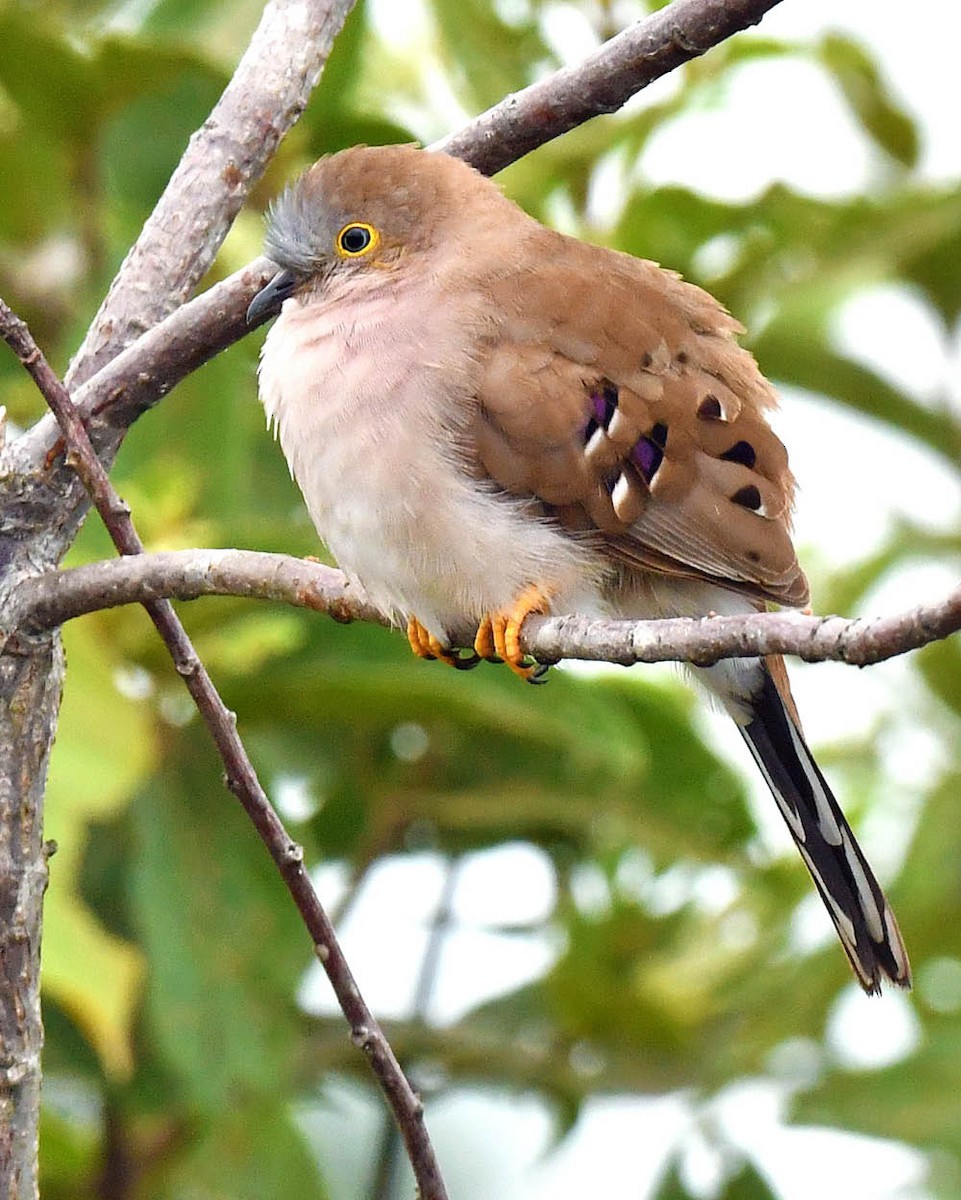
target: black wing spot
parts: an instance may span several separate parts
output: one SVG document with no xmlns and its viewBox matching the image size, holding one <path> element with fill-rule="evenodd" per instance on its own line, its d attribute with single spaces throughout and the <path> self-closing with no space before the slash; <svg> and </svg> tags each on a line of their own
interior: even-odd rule
<svg viewBox="0 0 961 1200">
<path fill-rule="evenodd" d="M 741 506 L 755 511 L 761 508 L 762 504 L 762 499 L 758 488 L 752 484 L 743 487 L 733 494 L 730 498 L 732 502 Z"/>
<path fill-rule="evenodd" d="M 754 468 L 756 461 L 756 450 L 748 441 L 740 440 L 733 445 L 719 457 L 723 460 L 738 463 L 748 468 Z"/>
<path fill-rule="evenodd" d="M 698 417 L 705 420 L 723 420 L 723 411 L 719 400 L 715 394 L 708 393 L 701 401 L 698 407 L 697 412 Z"/>
</svg>

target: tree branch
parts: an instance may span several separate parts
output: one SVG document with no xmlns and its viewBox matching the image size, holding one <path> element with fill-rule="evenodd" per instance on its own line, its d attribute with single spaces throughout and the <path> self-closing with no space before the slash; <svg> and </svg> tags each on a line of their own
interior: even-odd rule
<svg viewBox="0 0 961 1200">
<path fill-rule="evenodd" d="M 74 381 L 85 378 L 120 347 L 183 300 L 206 270 L 250 184 L 268 162 L 280 137 L 301 112 L 350 3 L 300 0 L 276 0 L 266 10 L 253 43 L 206 128 L 192 139 L 190 150 L 120 274 L 74 363 Z M 0 956 L 5 968 L 0 1013 L 0 1192 L 28 1199 L 37 1195 L 37 1148 L 43 1032 L 40 1011 L 41 902 L 48 872 L 42 844 L 43 796 L 63 677 L 63 656 L 58 637 L 8 640 L 0 665 Z M 54 423 L 47 419 L 0 456 L 0 603 L 39 566 L 58 562 L 76 534 L 89 504 L 73 473 L 50 452 L 59 437 Z M 97 444 L 110 462 L 136 412 L 127 411 L 127 425 L 106 426 Z M 208 348 L 194 357 L 194 367 L 242 334 L 218 344 L 215 321 L 195 334 Z M 154 399 L 166 393 L 178 376 L 155 381 Z"/>
<path fill-rule="evenodd" d="M 87 506 L 69 466 L 85 477 L 119 546 L 132 555 L 143 549 L 127 513 L 95 458 L 94 446 L 109 464 L 131 422 L 184 376 L 244 333 L 245 308 L 267 273 L 262 259 L 171 318 L 166 315 L 187 297 L 209 265 L 246 192 L 305 103 L 350 4 L 343 0 L 271 0 L 245 58 L 204 128 L 197 133 L 139 240 L 128 256 L 71 370 L 70 383 L 88 382 L 79 412 L 92 415 L 92 445 L 65 390 L 33 348 L 21 341 L 22 356 L 58 412 L 69 450 L 64 463 L 55 452 L 60 434 L 47 420 L 18 441 L 0 465 L 0 499 L 7 522 L 0 558 L 6 569 L 0 585 L 21 597 L 22 579 L 58 559 L 71 543 Z M 444 145 L 446 149 L 491 172 L 600 111 L 611 111 L 655 78 L 757 19 L 777 0 L 677 0 L 672 7 L 636 27 L 635 58 L 628 39 L 615 39 L 612 58 L 600 51 L 579 68 L 511 98 Z M 304 871 L 301 856 L 270 807 L 236 735 L 235 720 L 220 701 L 167 601 L 141 596 L 207 721 L 227 767 L 228 784 L 245 806 L 300 909 L 352 1029 L 354 1041 L 364 1048 L 399 1121 L 424 1199 L 445 1195 L 423 1124 L 420 1105 L 360 995 Z M 53 672 L 45 688 L 33 683 L 28 697 L 6 688 L 4 713 L 35 708 L 49 731 L 29 772 L 30 790 L 15 794 L 24 803 L 36 801 L 53 726 L 59 673 Z M 59 662 L 48 640 L 45 655 L 33 654 L 33 665 Z M 17 638 L 0 668 L 11 666 Z M 38 914 L 28 936 L 38 942 Z M 30 810 L 39 823 L 40 803 Z M 149 329 L 134 346 L 130 340 Z"/>
<path fill-rule="evenodd" d="M 740 31 L 756 24 L 781 0 L 676 0 L 615 36 L 576 66 L 564 68 L 511 96 L 471 121 L 464 129 L 430 147 L 466 160 L 485 174 L 493 174 L 534 149 L 599 115 L 615 112 L 644 87 Z"/>
<path fill-rule="evenodd" d="M 122 351 L 72 394 L 75 406 L 87 424 L 89 434 L 102 460 L 110 461 L 117 442 L 116 431 L 127 427 L 164 397 L 181 380 L 249 332 L 245 317 L 248 301 L 276 272 L 272 263 L 262 256 L 185 304 Z M 52 457 L 60 435 L 52 413 L 39 420 L 4 452 L 4 464 L 8 471 L 27 474 Z"/>
<path fill-rule="evenodd" d="M 460 157 L 486 173 L 496 172 L 535 148 L 600 113 L 614 111 L 651 82 L 711 48 L 738 31 L 757 23 L 779 0 L 678 0 L 630 27 L 577 65 L 558 71 L 470 121 L 462 130 L 432 147 Z M 274 267 L 261 257 L 154 326 L 92 378 L 76 397 L 86 415 L 99 414 L 93 440 L 109 444 L 181 379 L 248 332 L 245 317 L 247 306 Z M 45 461 L 57 437 L 54 423 L 42 420 L 20 439 L 14 448 L 11 465 L 22 472 Z M 103 434 L 95 436 L 102 422 Z"/>
<path fill-rule="evenodd" d="M 207 270 L 250 189 L 272 159 L 280 140 L 301 115 L 354 0 L 270 0 L 245 52 L 222 95 L 201 128 L 196 131 L 134 246 L 128 253 L 64 381 L 71 389 L 90 377 L 124 347 L 171 312 L 189 296 Z"/>
<path fill-rule="evenodd" d="M 812 616 L 790 611 L 731 616 L 630 621 L 592 620 L 580 616 L 532 617 L 525 623 L 522 640 L 525 651 L 545 661 L 569 658 L 629 665 L 642 662 L 682 661 L 706 666 L 726 657 L 790 654 L 811 662 L 831 660 L 862 666 L 892 658 L 961 630 L 961 584 L 943 598 L 894 615 L 866 618 Z M 143 555 L 46 573 L 23 582 L 13 596 L 6 618 L 8 627 L 40 632 L 96 610 L 165 597 L 189 601 L 205 595 L 225 595 L 274 601 L 325 612 L 339 622 L 362 620 L 387 625 L 387 621 L 337 569 L 289 556 L 239 550 L 188 550 Z M 466 628 L 455 634 L 458 644 L 468 645 L 476 631 Z"/>
<path fill-rule="evenodd" d="M 140 330 L 154 323 L 185 297 L 205 272 L 248 188 L 269 161 L 279 139 L 301 112 L 350 4 L 347 0 L 275 0 L 268 6 L 246 56 L 203 131 L 194 136 L 185 159 L 117 280 L 74 364 L 74 381 L 84 378 Z M 41 901 L 47 873 L 42 843 L 43 797 L 49 754 L 55 732 L 64 665 L 58 637 L 8 639 L 0 667 L 0 954 L 8 973 L 0 1005 L 0 1192 L 28 1199 L 37 1195 L 37 1159 L 42 1031 L 39 1000 Z M 58 437 L 55 424 L 48 420 L 9 450 L 0 450 L 0 605 L 24 578 L 61 559 L 81 523 L 89 503 L 74 475 L 52 451 Z M 119 424 L 98 440 L 106 460 L 111 461 L 127 427 Z M 207 357 L 221 347 L 210 327 L 199 334 L 211 347 Z M 155 396 L 163 395 L 173 383 L 157 380 Z M 6 1018 L 13 1013 L 16 1031 Z"/>
<path fill-rule="evenodd" d="M 69 371 L 71 391 L 104 367 L 143 330 L 150 331 L 182 303 L 204 275 L 251 186 L 263 172 L 282 137 L 302 112 L 353 0 L 270 0 L 237 70 L 204 125 L 196 133 L 137 242 L 127 256 Z M 55 422 L 45 418 L 0 453 L 0 507 L 8 518 L 9 545 L 0 547 L 0 563 L 7 578 L 29 573 L 37 562 L 58 562 L 75 537 L 87 509 L 85 495 L 54 450 L 60 437 Z M 240 274 L 249 287 L 227 308 L 216 301 L 231 294 L 229 287 L 201 309 L 207 319 L 187 328 L 179 322 L 183 364 L 161 355 L 166 371 L 152 374 L 147 362 L 142 378 L 134 363 L 120 382 L 112 374 L 113 400 L 124 383 L 133 380 L 138 396 L 150 395 L 139 405 L 118 405 L 115 420 L 103 419 L 91 430 L 100 458 L 109 466 L 133 420 L 170 390 L 174 384 L 245 333 L 244 311 L 260 280 L 256 263 Z M 156 354 L 157 340 L 148 343 Z M 91 406 L 103 405 L 102 395 Z"/>
<path fill-rule="evenodd" d="M 236 715 L 226 708 L 169 601 L 154 596 L 142 601 L 207 726 L 225 766 L 227 786 L 243 806 L 276 865 L 302 917 L 349 1026 L 354 1044 L 365 1052 L 373 1072 L 392 1109 L 424 1200 L 446 1200 L 447 1194 L 424 1123 L 422 1104 L 407 1080 L 384 1035 L 362 996 L 303 863 L 303 849 L 291 840 L 262 787 L 237 732 Z M 67 446 L 67 462 L 77 472 L 119 551 L 125 555 L 140 556 L 144 549 L 125 505 L 113 488 L 66 389 L 49 366 L 24 324 L 0 301 L 0 335 L 11 346 L 54 412 Z"/>
<path fill-rule="evenodd" d="M 37 1130 L 40 1117 L 42 1026 L 40 1003 L 40 936 L 43 895 L 48 881 L 47 858 L 53 846 L 43 847 L 42 835 L 47 758 L 54 728 L 62 676 L 62 649 L 58 639 L 44 638 L 38 652 L 24 652 L 19 647 L 0 658 L 0 743 L 9 749 L 0 761 L 0 1194 L 29 1200 L 37 1194 Z"/>
</svg>

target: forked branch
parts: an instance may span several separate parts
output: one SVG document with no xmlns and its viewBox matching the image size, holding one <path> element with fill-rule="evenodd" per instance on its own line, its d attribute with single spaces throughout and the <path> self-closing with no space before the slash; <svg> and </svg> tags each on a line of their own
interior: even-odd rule
<svg viewBox="0 0 961 1200">
<path fill-rule="evenodd" d="M 424 1122 L 421 1101 L 410 1085 L 376 1019 L 365 1003 L 304 865 L 302 848 L 291 840 L 261 785 L 237 731 L 236 715 L 226 708 L 169 601 L 155 595 L 140 600 L 169 651 L 177 673 L 182 677 L 223 760 L 227 786 L 243 806 L 276 865 L 300 913 L 349 1025 L 353 1042 L 363 1050 L 392 1109 L 424 1200 L 446 1200 L 446 1190 Z M 51 407 L 62 432 L 68 463 L 74 468 L 121 555 L 141 556 L 144 548 L 126 506 L 112 486 L 71 397 L 41 353 L 25 324 L 0 300 L 0 336 L 10 345 Z"/>
</svg>

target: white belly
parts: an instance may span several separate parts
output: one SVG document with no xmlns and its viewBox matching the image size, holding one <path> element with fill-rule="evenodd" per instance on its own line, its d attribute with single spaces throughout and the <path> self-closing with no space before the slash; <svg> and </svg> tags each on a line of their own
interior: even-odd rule
<svg viewBox="0 0 961 1200">
<path fill-rule="evenodd" d="M 414 614 L 436 637 L 506 607 L 531 583 L 551 589 L 557 611 L 597 611 L 594 558 L 551 525 L 521 512 L 519 503 L 489 492 L 465 470 L 462 433 L 471 413 L 473 370 L 469 331 L 462 319 L 457 330 L 445 326 L 445 314 L 410 305 L 411 319 L 404 321 L 395 295 L 363 304 L 363 321 L 347 322 L 343 304 L 288 301 L 265 342 L 260 371 L 261 396 L 318 531 L 341 568 L 362 586 L 374 604 L 396 622 Z"/>
</svg>

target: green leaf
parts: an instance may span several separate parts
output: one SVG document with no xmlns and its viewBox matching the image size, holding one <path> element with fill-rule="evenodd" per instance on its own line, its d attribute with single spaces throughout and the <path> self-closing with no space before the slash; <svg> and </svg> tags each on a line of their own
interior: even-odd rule
<svg viewBox="0 0 961 1200">
<path fill-rule="evenodd" d="M 168 182 L 169 177 L 185 149 L 190 135 L 206 118 L 222 90 L 226 78 L 205 65 L 194 62 L 182 64 L 180 71 L 164 71 L 162 87 L 146 90 L 104 121 L 100 145 L 100 160 L 105 182 L 111 193 L 115 209 L 125 220 L 117 241 L 131 240 Z"/>
<path fill-rule="evenodd" d="M 100 92 L 89 55 L 70 43 L 63 30 L 41 10 L 16 4 L 8 4 L 0 8 L 0 43 L 5 47 L 0 63 L 0 82 L 33 126 L 54 134 L 66 134 L 76 141 L 85 132 L 89 135 Z M 56 89 L 50 85 L 56 79 Z"/>
<path fill-rule="evenodd" d="M 0 196 L 4 197 L 0 209 L 0 238 L 11 243 L 34 243 L 65 219 L 71 203 L 69 182 L 70 166 L 69 153 L 60 140 L 27 123 L 19 123 L 12 129 L 0 129 Z M 13 301 L 14 295 L 8 292 L 8 298 Z M 31 320 L 31 327 L 37 332 L 36 326 Z"/>
<path fill-rule="evenodd" d="M 532 837 L 547 844 L 593 842 L 598 795 L 603 795 L 613 827 L 625 829 L 660 862 L 682 853 L 710 859 L 732 852 L 750 825 L 736 778 L 702 744 L 690 724 L 691 698 L 678 700 L 676 690 L 646 685 L 642 677 L 584 681 L 561 671 L 540 689 L 522 688 L 510 674 L 486 665 L 471 673 L 449 671 L 414 660 L 401 636 L 378 630 L 338 627 L 316 616 L 306 618 L 310 641 L 302 658 L 275 662 L 264 675 L 255 695 L 244 689 L 245 720 L 253 726 L 284 726 L 302 739 L 304 764 L 319 766 L 329 798 L 318 819 L 318 832 L 332 853 L 347 852 L 336 831 L 358 826 L 341 824 L 350 805 L 361 805 L 368 831 L 396 827 L 399 796 L 406 821 L 429 820 L 444 849 L 456 850 L 503 839 Z M 426 751 L 415 762 L 406 761 L 391 749 L 392 731 L 407 722 L 424 730 Z"/>
<path fill-rule="evenodd" d="M 548 58 L 547 48 L 540 36 L 536 22 L 527 18 L 510 23 L 502 19 L 488 0 L 433 0 L 432 6 L 441 39 L 440 51 L 451 82 L 468 98 L 469 108 L 482 111 L 528 83 L 532 64 Z"/>
<path fill-rule="evenodd" d="M 873 1071 L 832 1071 L 815 1090 L 799 1095 L 792 1106 L 792 1119 L 804 1125 L 814 1124 L 849 1129 L 868 1135 L 901 1141 L 931 1151 L 936 1149 L 961 1155 L 961 1142 L 954 1085 L 961 1067 L 961 1042 L 958 1018 L 937 1020 L 927 1017 L 922 1045 L 908 1059 L 889 1068 Z"/>
<path fill-rule="evenodd" d="M 769 1183 L 750 1162 L 745 1162 L 733 1176 L 726 1182 L 719 1200 L 778 1200 L 778 1196 Z"/>
<path fill-rule="evenodd" d="M 818 46 L 818 57 L 827 70 L 832 74 L 853 113 L 870 136 L 894 159 L 903 166 L 913 168 L 917 163 L 921 143 L 914 121 L 894 99 L 884 82 L 877 65 L 860 43 L 839 33 L 831 33 L 822 38 Z"/>
<path fill-rule="evenodd" d="M 89 143 L 101 120 L 137 96 L 169 84 L 172 76 L 189 68 L 200 69 L 204 61 L 191 50 L 149 43 L 133 38 L 115 36 L 93 37 L 88 29 L 79 37 L 44 9 L 13 3 L 0 8 L 0 40 L 5 50 L 0 62 L 0 81 L 32 127 L 70 141 L 77 147 Z"/>
<path fill-rule="evenodd" d="M 681 1177 L 678 1157 L 673 1157 L 668 1164 L 659 1182 L 657 1189 L 652 1195 L 651 1200 L 699 1200 L 685 1186 Z"/>
<path fill-rule="evenodd" d="M 917 660 L 928 685 L 944 704 L 951 708 L 957 716 L 961 717 L 961 640 L 957 635 L 952 638 L 928 645 L 919 652 Z"/>
<path fill-rule="evenodd" d="M 141 996 L 144 964 L 138 949 L 101 926 L 79 895 L 83 848 L 92 823 L 113 817 L 125 807 L 156 765 L 157 747 L 149 713 L 120 694 L 113 678 L 120 665 L 115 648 L 95 620 L 71 624 L 64 633 L 69 668 L 58 733 L 49 771 L 46 801 L 46 831 L 61 847 L 51 862 L 51 885 L 47 895 L 44 919 L 44 991 L 68 1012 L 98 1052 L 106 1075 L 124 1079 L 132 1069 L 132 1021 Z"/>
<path fill-rule="evenodd" d="M 327 1200 L 328 1192 L 315 1162 L 293 1122 L 289 1108 L 270 1096 L 262 1096 L 251 1102 L 226 1104 L 176 1164 L 160 1188 L 151 1194 L 162 1200 L 289 1200 Z"/>
<path fill-rule="evenodd" d="M 150 1030 L 193 1105 L 211 1115 L 229 1104 L 238 1092 L 268 1096 L 282 1092 L 287 1082 L 296 1027 L 292 993 L 310 957 L 310 941 L 268 855 L 210 765 L 211 752 L 204 742 L 191 749 L 190 739 L 181 742 L 176 765 L 138 800 L 132 811 L 136 843 L 130 875 L 132 911 L 150 966 L 147 994 L 147 1017 Z"/>
<path fill-rule="evenodd" d="M 869 368 L 833 351 L 819 331 L 801 328 L 798 323 L 787 320 L 771 323 L 754 342 L 753 349 L 765 373 L 781 383 L 788 383 L 842 400 L 848 407 L 915 438 L 954 466 L 961 457 L 961 426 L 948 411 L 929 407 L 917 402 Z"/>
<path fill-rule="evenodd" d="M 320 84 L 311 97 L 303 118 L 313 125 L 322 121 L 322 113 L 328 117 L 335 109 L 352 110 L 355 105 L 355 93 L 363 68 L 363 59 L 370 33 L 366 0 L 359 0 L 351 9 L 326 62 Z"/>
<path fill-rule="evenodd" d="M 904 519 L 894 522 L 892 534 L 881 548 L 869 558 L 847 564 L 832 574 L 828 588 L 819 589 L 821 611 L 845 614 L 853 613 L 863 604 L 871 589 L 895 569 L 908 563 L 943 562 L 961 557 L 961 533 L 933 533 L 928 529 Z"/>
<path fill-rule="evenodd" d="M 614 232 L 614 245 L 678 271 L 693 281 L 704 283 L 737 316 L 751 326 L 754 313 L 813 329 L 825 329 L 837 304 L 864 288 L 895 278 L 915 283 L 948 323 L 961 311 L 961 280 L 950 266 L 961 237 L 961 187 L 905 189 L 884 196 L 840 201 L 818 200 L 775 184 L 757 199 L 743 205 L 722 203 L 677 186 L 637 192 L 631 197 Z M 715 239 L 724 241 L 726 265 L 703 277 L 698 251 Z"/>
</svg>

